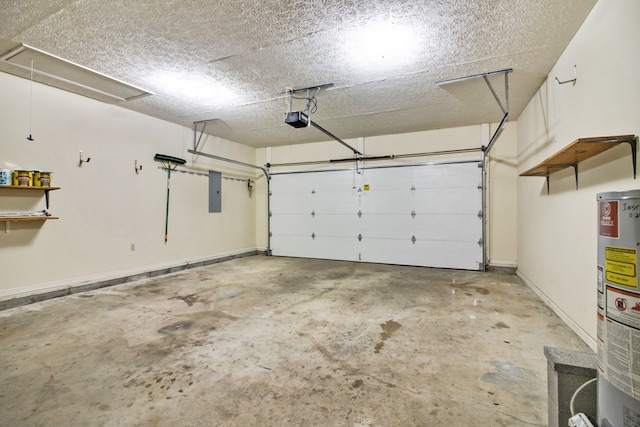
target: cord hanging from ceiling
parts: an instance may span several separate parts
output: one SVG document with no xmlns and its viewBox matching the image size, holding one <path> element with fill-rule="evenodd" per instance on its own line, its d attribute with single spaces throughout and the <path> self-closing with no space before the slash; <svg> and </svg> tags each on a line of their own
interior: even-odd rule
<svg viewBox="0 0 640 427">
<path fill-rule="evenodd" d="M 32 111 L 33 89 L 33 59 L 31 59 L 30 76 L 30 85 L 29 106 L 29 135 L 26 140 L 33 141 L 35 140 L 32 136 Z"/>
</svg>

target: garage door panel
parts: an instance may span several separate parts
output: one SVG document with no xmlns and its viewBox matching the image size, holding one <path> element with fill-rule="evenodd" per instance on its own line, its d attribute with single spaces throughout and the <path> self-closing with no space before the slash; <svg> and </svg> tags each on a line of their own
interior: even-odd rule
<svg viewBox="0 0 640 427">
<path fill-rule="evenodd" d="M 274 235 L 271 242 L 272 252 L 273 256 L 287 256 L 311 258 L 341 260 L 354 261 L 358 261 L 357 239 L 350 238 L 320 237 L 313 238 L 302 236 L 278 236 Z M 295 247 L 295 252 L 290 249 Z"/>
<path fill-rule="evenodd" d="M 343 214 L 347 215 L 352 214 L 357 214 L 359 208 L 359 204 L 357 199 L 352 192 L 334 192 L 321 195 L 316 195 L 313 200 L 314 209 L 316 213 L 325 214 Z M 342 201 L 339 203 L 335 202 L 338 200 Z"/>
<path fill-rule="evenodd" d="M 313 233 L 309 230 L 313 230 L 313 218 L 309 215 L 302 216 L 300 215 L 286 215 L 283 214 L 279 215 L 273 215 L 271 219 L 271 224 L 272 234 L 277 234 L 305 236 L 309 236 Z"/>
<path fill-rule="evenodd" d="M 467 163 L 431 165 L 418 168 L 412 166 L 408 167 L 384 168 L 378 169 L 374 172 L 371 170 L 365 170 L 363 181 L 364 184 L 370 184 L 371 189 L 382 190 L 399 190 L 415 188 L 417 190 L 433 188 L 439 189 L 444 188 L 469 187 L 478 186 L 481 182 L 481 176 L 477 162 Z"/>
<path fill-rule="evenodd" d="M 313 209 L 313 198 L 309 195 L 305 194 L 287 193 L 276 192 L 272 188 L 271 204 L 270 209 L 273 214 L 310 214 Z"/>
<path fill-rule="evenodd" d="M 357 236 L 358 223 L 359 219 L 355 213 L 348 215 L 316 215 L 311 224 L 316 233 L 319 231 L 323 234 L 326 234 L 340 236 Z"/>
<path fill-rule="evenodd" d="M 481 208 L 481 189 L 475 188 L 464 189 L 458 188 L 450 190 L 443 189 L 424 191 L 368 191 L 361 199 L 361 208 L 363 213 L 397 214 L 413 212 L 427 214 L 440 214 L 477 213 Z"/>
<path fill-rule="evenodd" d="M 471 241 L 476 242 L 482 237 L 481 220 L 477 215 L 465 216 L 458 215 L 454 216 L 441 215 L 421 216 L 412 217 L 407 215 L 365 215 L 357 225 L 358 229 L 362 230 L 361 234 L 365 237 L 399 239 L 409 239 L 413 236 L 422 240 L 433 240 L 444 241 L 448 240 L 459 241 Z"/>
<path fill-rule="evenodd" d="M 374 239 L 363 239 L 361 260 L 367 262 L 432 267 L 478 270 L 482 263 L 482 247 L 476 243 L 464 242 L 422 242 L 417 240 L 415 244 L 410 241 L 400 240 Z"/>
<path fill-rule="evenodd" d="M 462 216 L 458 215 L 453 218 L 458 222 L 453 222 L 451 217 L 443 216 L 416 217 L 416 231 L 415 235 L 419 240 L 452 241 L 458 241 L 478 242 L 482 237 L 482 221 L 477 215 L 467 216 Z"/>
<path fill-rule="evenodd" d="M 357 237 L 359 233 L 358 220 L 357 216 L 353 215 L 349 217 L 338 215 L 329 215 L 312 217 L 311 215 L 299 216 L 301 215 L 273 215 L 271 225 L 273 235 L 290 235 L 305 236 L 318 235 L 341 237 Z"/>
<path fill-rule="evenodd" d="M 415 245 L 418 250 L 412 252 L 408 259 L 416 261 L 416 265 L 421 265 L 427 267 L 435 267 L 477 270 L 482 268 L 483 258 L 483 253 L 482 246 L 475 242 L 461 242 L 423 241 L 417 240 Z M 422 263 L 417 264 L 418 261 Z"/>
</svg>

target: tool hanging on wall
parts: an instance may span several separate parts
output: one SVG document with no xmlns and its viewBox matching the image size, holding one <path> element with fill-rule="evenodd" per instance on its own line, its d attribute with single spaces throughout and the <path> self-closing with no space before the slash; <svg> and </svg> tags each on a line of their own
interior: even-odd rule
<svg viewBox="0 0 640 427">
<path fill-rule="evenodd" d="M 168 174 L 167 179 L 167 188 L 166 205 L 165 226 L 165 230 L 164 241 L 166 245 L 168 238 L 168 225 L 169 211 L 170 189 L 170 181 L 171 171 L 176 169 L 178 164 L 185 164 L 186 160 L 179 158 L 162 154 L 156 154 L 153 160 L 160 161 L 167 170 Z"/>
</svg>

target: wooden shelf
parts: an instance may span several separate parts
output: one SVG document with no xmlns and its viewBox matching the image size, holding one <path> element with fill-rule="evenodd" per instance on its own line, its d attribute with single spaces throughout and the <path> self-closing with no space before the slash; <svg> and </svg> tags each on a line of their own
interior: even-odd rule
<svg viewBox="0 0 640 427">
<path fill-rule="evenodd" d="M 31 190 L 41 190 L 45 191 L 56 190 L 60 189 L 62 187 L 46 187 L 24 186 L 4 185 L 0 185 L 0 189 L 10 189 Z"/>
<path fill-rule="evenodd" d="M 576 178 L 576 190 L 578 187 L 578 163 L 597 155 L 618 145 L 626 143 L 630 145 L 632 153 L 633 177 L 636 178 L 636 150 L 637 140 L 635 135 L 623 135 L 619 136 L 581 138 L 577 139 L 561 150 L 532 168 L 520 174 L 520 176 L 539 176 L 547 178 L 547 188 L 549 192 L 549 175 L 569 167 L 573 167 Z"/>
<path fill-rule="evenodd" d="M 7 222 L 30 221 L 35 221 L 54 220 L 59 219 L 58 217 L 48 216 L 1 216 L 0 214 L 0 222 Z"/>
<path fill-rule="evenodd" d="M 49 191 L 56 190 L 60 189 L 62 187 L 46 187 L 26 186 L 4 185 L 0 185 L 0 189 L 4 189 L 27 190 L 37 190 L 44 191 L 45 199 L 45 203 L 46 209 L 49 209 Z"/>
</svg>

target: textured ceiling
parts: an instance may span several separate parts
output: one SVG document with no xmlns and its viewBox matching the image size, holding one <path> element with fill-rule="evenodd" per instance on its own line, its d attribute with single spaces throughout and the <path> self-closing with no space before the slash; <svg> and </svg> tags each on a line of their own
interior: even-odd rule
<svg viewBox="0 0 640 427">
<path fill-rule="evenodd" d="M 237 0 L 0 0 L 0 55 L 23 43 L 155 93 L 149 97 L 117 103 L 123 107 L 190 127 L 198 120 L 220 119 L 207 125 L 207 133 L 256 147 L 327 140 L 326 136 L 314 128 L 295 129 L 284 124 L 284 115 L 289 110 L 287 88 L 301 88 L 331 83 L 335 86 L 319 91 L 313 120 L 340 138 L 400 133 L 501 121 L 502 112 L 482 78 L 438 87 L 438 81 L 510 68 L 509 81 L 510 119 L 517 119 L 597 0 Z M 391 50 L 367 57 L 358 33 L 380 45 L 391 39 Z M 504 99 L 504 76 L 490 77 L 498 95 Z M 0 70 L 29 77 L 8 63 L 0 63 Z M 304 101 L 295 101 L 293 110 L 304 109 Z M 407 31 L 409 41 L 392 40 Z"/>
</svg>

